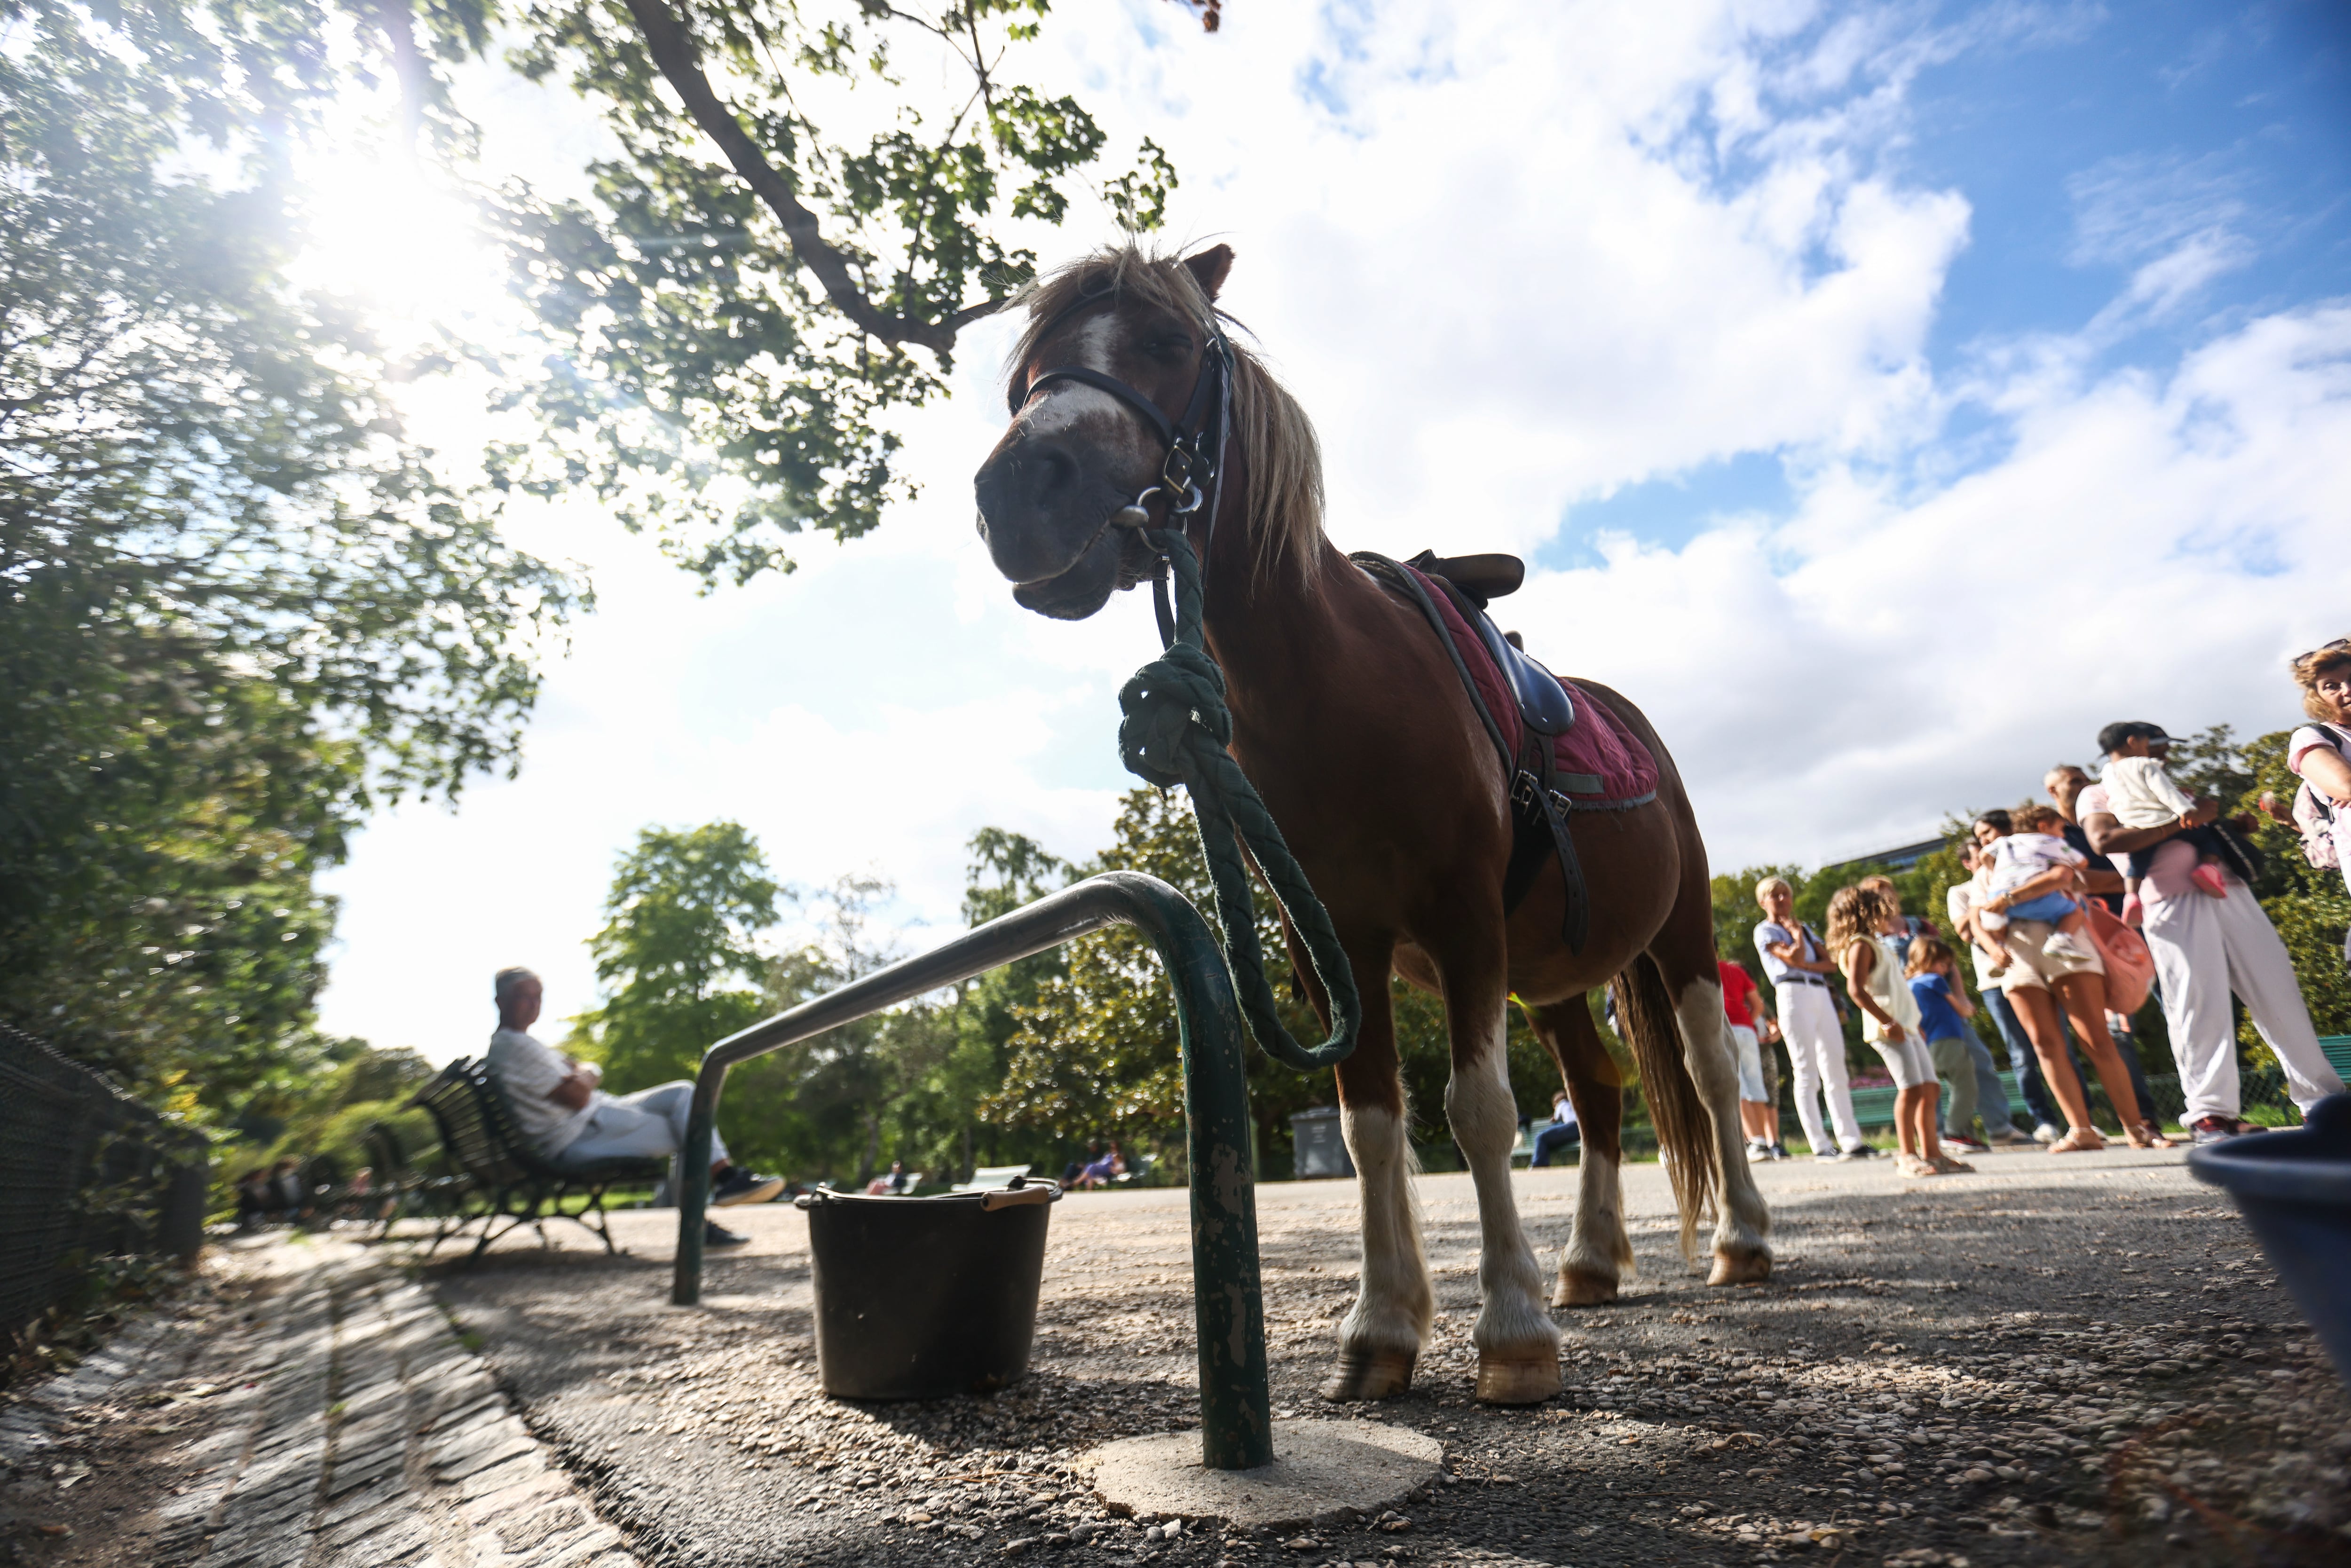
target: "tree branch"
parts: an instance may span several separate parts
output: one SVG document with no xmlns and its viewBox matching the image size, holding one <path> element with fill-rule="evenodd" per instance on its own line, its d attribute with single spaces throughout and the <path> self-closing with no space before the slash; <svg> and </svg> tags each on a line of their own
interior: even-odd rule
<svg viewBox="0 0 2351 1568">
<path fill-rule="evenodd" d="M 736 171 L 780 221 L 796 258 L 816 277 L 830 301 L 862 332 L 889 343 L 914 343 L 944 355 L 952 350 L 957 329 L 967 311 L 939 323 L 884 314 L 867 298 L 852 275 L 848 258 L 822 236 L 816 215 L 798 201 L 789 180 L 768 161 L 728 106 L 718 98 L 700 66 L 695 44 L 664 0 L 627 0 L 653 60 L 679 96 L 698 128 L 719 147 Z"/>
</svg>

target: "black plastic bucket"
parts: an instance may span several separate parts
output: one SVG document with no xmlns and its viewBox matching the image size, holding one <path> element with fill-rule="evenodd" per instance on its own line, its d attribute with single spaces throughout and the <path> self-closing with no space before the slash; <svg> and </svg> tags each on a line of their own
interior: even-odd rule
<svg viewBox="0 0 2351 1568">
<path fill-rule="evenodd" d="M 2333 1359 L 2340 1376 L 2351 1385 L 2351 1092 L 2323 1098 L 2313 1106 L 2303 1129 L 2239 1137 L 2193 1149 L 2188 1161 L 2197 1178 L 2228 1191 Z"/>
<path fill-rule="evenodd" d="M 795 1199 L 809 1218 L 820 1377 L 828 1395 L 876 1401 L 930 1398 L 1002 1388 L 1026 1373 L 1033 1339 L 1050 1206 L 1061 1195 L 1055 1183 L 1037 1182 L 1013 1187 L 923 1197 L 879 1197 L 819 1191 Z"/>
</svg>

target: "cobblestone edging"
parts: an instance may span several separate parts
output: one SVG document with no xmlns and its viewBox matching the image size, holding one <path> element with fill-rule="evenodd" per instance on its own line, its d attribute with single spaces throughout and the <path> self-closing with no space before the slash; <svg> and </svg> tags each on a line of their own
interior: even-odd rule
<svg viewBox="0 0 2351 1568">
<path fill-rule="evenodd" d="M 0 1416 L 0 1460 L 21 1469 L 81 1409 L 102 1399 L 138 1398 L 142 1385 L 196 1380 L 209 1419 L 175 1457 L 183 1484 L 160 1504 L 152 1547 L 154 1568 L 639 1568 L 616 1531 L 600 1519 L 517 1416 L 481 1358 L 466 1348 L 429 1293 L 354 1247 L 329 1240 L 258 1310 L 190 1345 L 164 1318 L 127 1330 L 107 1349 Z"/>
</svg>

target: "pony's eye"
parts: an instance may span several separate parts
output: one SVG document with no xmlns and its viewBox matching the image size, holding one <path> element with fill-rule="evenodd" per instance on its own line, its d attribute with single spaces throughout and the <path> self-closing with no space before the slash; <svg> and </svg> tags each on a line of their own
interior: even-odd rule
<svg viewBox="0 0 2351 1568">
<path fill-rule="evenodd" d="M 1180 334 L 1164 334 L 1148 340 L 1143 346 L 1146 355 L 1157 360 L 1172 361 L 1181 358 L 1192 348 L 1189 337 Z"/>
</svg>

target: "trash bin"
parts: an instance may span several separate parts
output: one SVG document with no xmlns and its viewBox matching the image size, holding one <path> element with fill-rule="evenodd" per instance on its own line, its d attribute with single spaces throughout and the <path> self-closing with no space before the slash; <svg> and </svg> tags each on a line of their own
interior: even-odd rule
<svg viewBox="0 0 2351 1568">
<path fill-rule="evenodd" d="M 2351 1092 L 2325 1097 L 2313 1106 L 2303 1129 L 2236 1137 L 2193 1149 L 2189 1157 L 2189 1171 L 2201 1181 L 2227 1189 L 2334 1361 L 2339 1375 L 2351 1385 Z"/>
<path fill-rule="evenodd" d="M 1293 1136 L 1293 1179 L 1351 1177 L 1356 1174 L 1343 1139 L 1342 1113 L 1336 1107 L 1315 1107 L 1293 1114 L 1290 1119 Z"/>
<path fill-rule="evenodd" d="M 836 1396 L 879 1400 L 922 1399 L 1001 1388 L 1025 1375 L 1032 1345 L 1050 1205 L 1061 1196 L 1057 1183 L 1018 1181 L 1008 1187 L 922 1197 L 877 1196 L 820 1190 L 794 1200 L 809 1218 L 819 1367 L 823 1389 Z"/>
</svg>

